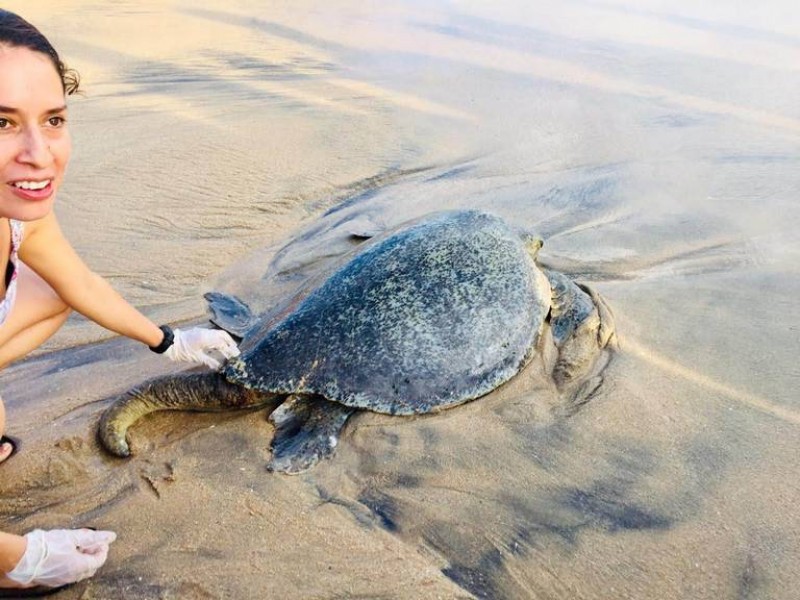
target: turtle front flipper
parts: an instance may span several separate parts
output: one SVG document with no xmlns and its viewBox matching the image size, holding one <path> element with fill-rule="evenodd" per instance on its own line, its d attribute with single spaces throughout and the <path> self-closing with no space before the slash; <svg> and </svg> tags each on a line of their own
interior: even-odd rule
<svg viewBox="0 0 800 600">
<path fill-rule="evenodd" d="M 378 236 L 387 229 L 386 225 L 376 220 L 368 215 L 361 214 L 343 224 L 351 240 L 362 242 Z"/>
<path fill-rule="evenodd" d="M 561 390 L 573 384 L 577 385 L 577 395 L 585 399 L 597 389 L 599 381 L 595 367 L 606 349 L 615 347 L 615 331 L 613 315 L 602 297 L 592 289 L 574 282 L 563 274 L 553 271 L 545 271 L 551 286 L 552 298 L 550 321 L 553 340 L 558 350 L 558 356 L 553 369 L 552 375 L 557 387 Z"/>
<path fill-rule="evenodd" d="M 255 322 L 256 318 L 247 304 L 235 296 L 218 292 L 207 292 L 204 296 L 212 313 L 211 322 L 226 331 L 239 338 L 243 338 Z"/>
<path fill-rule="evenodd" d="M 98 428 L 98 437 L 101 444 L 105 449 L 116 456 L 125 457 L 130 456 L 130 449 L 126 437 L 128 428 L 141 417 L 152 412 L 167 410 L 182 410 L 207 412 L 259 407 L 274 402 L 278 395 L 248 389 L 228 382 L 220 373 L 206 373 L 169 376 L 151 380 L 119 397 L 113 403 L 102 415 Z"/>
<path fill-rule="evenodd" d="M 315 396 L 294 395 L 290 397 L 274 411 L 270 414 L 270 420 L 274 425 L 276 430 L 272 443 L 272 457 L 267 470 L 289 474 L 298 474 L 309 469 L 322 459 L 332 455 L 338 442 L 338 437 L 347 420 L 356 409 Z"/>
</svg>

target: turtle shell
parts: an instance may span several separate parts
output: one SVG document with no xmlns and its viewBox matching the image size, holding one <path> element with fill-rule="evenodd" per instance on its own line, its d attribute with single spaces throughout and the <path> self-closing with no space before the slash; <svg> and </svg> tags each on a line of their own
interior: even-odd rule
<svg viewBox="0 0 800 600">
<path fill-rule="evenodd" d="M 269 327 L 255 327 L 242 344 L 242 355 L 225 366 L 225 375 L 230 381 L 267 392 L 316 394 L 345 405 L 390 414 L 410 414 L 436 411 L 482 396 L 514 376 L 528 360 L 537 344 L 550 304 L 550 287 L 520 238 L 501 218 L 478 211 L 438 212 L 364 244 L 359 252 Z"/>
</svg>

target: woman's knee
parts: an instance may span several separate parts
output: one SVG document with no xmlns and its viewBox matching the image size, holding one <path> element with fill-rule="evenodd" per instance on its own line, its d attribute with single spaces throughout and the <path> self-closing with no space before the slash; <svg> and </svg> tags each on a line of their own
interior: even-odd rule
<svg viewBox="0 0 800 600">
<path fill-rule="evenodd" d="M 71 309 L 50 285 L 35 272 L 26 265 L 19 262 L 18 301 L 27 306 L 38 305 L 39 320 L 45 320 L 64 313 L 68 316 Z"/>
<path fill-rule="evenodd" d="M 61 301 L 60 310 L 54 314 L 54 317 L 57 317 L 57 320 L 62 323 L 67 320 L 67 319 L 72 313 L 72 308 L 67 305 Z"/>
<path fill-rule="evenodd" d="M 23 263 L 19 263 L 16 297 L 12 308 L 6 320 L 0 327 L 0 346 L 19 333 L 46 321 L 51 321 L 57 329 L 67 318 L 71 312 L 70 308 L 52 288 L 37 274 Z"/>
</svg>

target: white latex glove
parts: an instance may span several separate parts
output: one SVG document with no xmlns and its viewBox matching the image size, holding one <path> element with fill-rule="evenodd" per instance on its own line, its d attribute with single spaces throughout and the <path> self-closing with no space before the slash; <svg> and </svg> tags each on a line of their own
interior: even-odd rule
<svg viewBox="0 0 800 600">
<path fill-rule="evenodd" d="M 201 363 L 217 371 L 223 364 L 211 355 L 210 351 L 217 351 L 227 359 L 240 355 L 240 353 L 235 341 L 227 332 L 216 329 L 194 328 L 183 331 L 179 329 L 174 330 L 174 342 L 165 352 L 166 356 L 174 361 Z"/>
<path fill-rule="evenodd" d="M 56 587 L 79 581 L 93 575 L 103 564 L 106 560 L 110 544 L 116 539 L 116 533 L 109 531 L 96 531 L 88 529 L 68 530 L 43 530 L 37 529 L 26 534 L 27 545 L 25 553 L 15 568 L 6 574 L 7 578 L 24 585 Z"/>
</svg>

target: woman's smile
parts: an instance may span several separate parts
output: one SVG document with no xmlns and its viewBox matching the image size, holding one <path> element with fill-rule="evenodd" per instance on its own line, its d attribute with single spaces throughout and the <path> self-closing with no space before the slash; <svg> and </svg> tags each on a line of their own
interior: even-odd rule
<svg viewBox="0 0 800 600">
<path fill-rule="evenodd" d="M 52 178 L 42 180 L 21 180 L 13 182 L 9 184 L 16 195 L 25 200 L 36 201 L 45 200 L 50 198 L 54 191 Z"/>
</svg>

